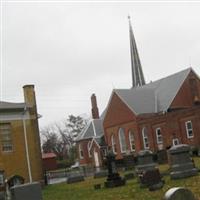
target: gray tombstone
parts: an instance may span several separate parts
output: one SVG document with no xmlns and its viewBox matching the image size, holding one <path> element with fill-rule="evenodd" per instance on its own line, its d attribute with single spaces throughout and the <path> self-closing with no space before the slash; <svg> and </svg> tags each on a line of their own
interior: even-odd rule
<svg viewBox="0 0 200 200">
<path fill-rule="evenodd" d="M 170 189 L 165 193 L 164 200 L 196 200 L 192 192 L 189 190 L 185 188 L 181 187 L 175 187 Z"/>
<path fill-rule="evenodd" d="M 11 196 L 12 198 L 10 199 L 15 200 L 42 200 L 42 194 L 41 187 L 40 183 L 36 182 L 32 182 L 34 183 L 30 183 L 21 185 L 17 185 L 10 188 L 11 192 Z"/>
<path fill-rule="evenodd" d="M 190 156 L 190 146 L 185 144 L 180 144 L 182 145 L 177 145 L 172 147 L 169 149 L 170 161 L 170 166 L 171 170 L 170 175 L 172 179 L 176 179 L 188 177 L 193 176 L 198 174 L 198 169 L 196 168 L 195 167 L 194 163 Z"/>
<path fill-rule="evenodd" d="M 143 171 L 155 169 L 156 164 L 153 160 L 153 153 L 149 150 L 141 150 L 143 151 L 139 151 L 137 155 L 137 160 L 136 171 L 139 173 Z"/>
</svg>

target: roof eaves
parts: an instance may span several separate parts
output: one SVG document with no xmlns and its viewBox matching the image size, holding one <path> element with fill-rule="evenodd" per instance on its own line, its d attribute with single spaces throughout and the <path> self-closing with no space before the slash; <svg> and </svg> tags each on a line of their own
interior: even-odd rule
<svg viewBox="0 0 200 200">
<path fill-rule="evenodd" d="M 86 129 L 82 129 L 84 130 L 79 134 L 81 135 L 77 137 L 76 140 L 77 142 L 81 140 L 87 139 L 88 138 L 83 138 L 86 132 L 90 125 L 90 121 L 85 128 Z"/>
<path fill-rule="evenodd" d="M 107 114 L 107 112 L 111 102 L 115 89 L 113 89 L 109 99 L 108 103 L 104 112 L 105 112 L 104 117 L 102 119 L 102 123 L 104 123 L 104 120 Z"/>
<path fill-rule="evenodd" d="M 93 138 L 93 142 L 95 142 L 100 149 L 100 146 L 96 140 L 97 139 Z"/>
<path fill-rule="evenodd" d="M 97 136 L 96 132 L 96 128 L 94 124 L 94 120 L 92 120 L 92 124 L 94 135 L 95 136 Z"/>
</svg>

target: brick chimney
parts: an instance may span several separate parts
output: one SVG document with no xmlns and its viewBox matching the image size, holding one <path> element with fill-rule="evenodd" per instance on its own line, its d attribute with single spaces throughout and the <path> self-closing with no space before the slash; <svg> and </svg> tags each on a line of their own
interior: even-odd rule
<svg viewBox="0 0 200 200">
<path fill-rule="evenodd" d="M 24 98 L 25 102 L 29 108 L 30 112 L 30 114 L 37 115 L 37 110 L 36 99 L 35 94 L 34 85 L 24 85 L 23 88 L 24 94 Z"/>
<path fill-rule="evenodd" d="M 91 98 L 92 112 L 92 118 L 95 119 L 99 119 L 99 113 L 97 105 L 96 97 L 95 94 L 92 94 Z"/>
</svg>

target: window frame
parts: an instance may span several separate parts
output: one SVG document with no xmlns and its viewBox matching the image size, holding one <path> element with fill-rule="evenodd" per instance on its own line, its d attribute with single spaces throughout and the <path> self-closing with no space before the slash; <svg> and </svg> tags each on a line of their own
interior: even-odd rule
<svg viewBox="0 0 200 200">
<path fill-rule="evenodd" d="M 112 150 L 114 154 L 117 154 L 117 150 L 116 139 L 114 134 L 111 135 L 111 140 Z"/>
<path fill-rule="evenodd" d="M 82 148 L 82 144 L 80 142 L 79 147 L 79 155 L 80 159 L 84 159 L 83 149 Z"/>
<path fill-rule="evenodd" d="M 131 152 L 135 152 L 135 141 L 134 132 L 131 130 L 129 130 L 129 138 L 130 148 Z M 133 142 L 134 144 L 134 149 L 133 146 Z M 132 139 L 131 137 L 132 134 Z"/>
<path fill-rule="evenodd" d="M 126 153 L 127 149 L 126 139 L 125 135 L 125 131 L 124 128 L 119 128 L 118 133 L 119 138 L 120 148 L 121 153 Z M 124 140 L 124 144 L 122 144 L 123 141 L 121 140 Z"/>
<path fill-rule="evenodd" d="M 146 127 L 143 127 L 142 132 L 143 141 L 143 145 L 144 149 L 149 149 L 150 148 L 149 143 L 148 132 Z M 147 142 L 145 140 L 146 138 Z M 148 146 L 146 146 L 147 143 Z M 146 133 L 145 131 L 146 129 Z M 144 135 L 145 134 L 147 135 Z"/>
<path fill-rule="evenodd" d="M 92 156 L 91 151 L 90 153 L 90 149 L 91 141 L 88 141 L 87 145 L 88 155 L 90 159 Z"/>
<path fill-rule="evenodd" d="M 176 146 L 180 144 L 179 139 L 177 138 L 173 138 L 172 142 L 173 146 Z M 177 142 L 177 144 L 174 143 Z"/>
<path fill-rule="evenodd" d="M 13 146 L 12 133 L 11 129 L 12 131 L 11 124 L 9 123 L 3 123 L 1 124 L 0 125 L 0 135 L 1 149 L 2 153 L 9 153 L 13 152 Z"/>
<path fill-rule="evenodd" d="M 191 120 L 187 121 L 186 120 L 185 125 L 187 136 L 188 140 L 189 139 L 194 137 L 193 127 L 192 122 Z M 191 124 L 191 128 L 189 130 L 188 126 L 189 122 Z M 189 131 L 192 131 L 192 135 L 189 134 Z"/>
<path fill-rule="evenodd" d="M 163 139 L 162 132 L 160 127 L 156 128 L 156 138 L 157 144 L 163 144 Z M 160 131 L 160 135 L 158 135 L 158 131 Z M 161 141 L 159 141 L 159 138 L 161 138 Z"/>
</svg>

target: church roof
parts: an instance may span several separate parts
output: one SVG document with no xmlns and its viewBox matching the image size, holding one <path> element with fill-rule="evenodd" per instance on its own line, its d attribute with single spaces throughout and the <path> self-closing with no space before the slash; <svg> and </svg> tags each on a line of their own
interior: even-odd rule
<svg viewBox="0 0 200 200">
<path fill-rule="evenodd" d="M 103 135 L 100 137 L 95 137 L 94 139 L 99 145 L 100 146 L 107 146 L 106 142 L 105 141 L 105 137 L 104 139 Z"/>
<path fill-rule="evenodd" d="M 165 111 L 168 109 L 179 90 L 189 73 L 189 72 L 193 69 L 189 68 L 187 69 L 179 72 L 161 79 L 139 87 L 128 89 L 115 89 L 114 91 L 122 100 L 135 114 L 154 113 Z"/>
<path fill-rule="evenodd" d="M 92 119 L 86 127 L 84 130 L 83 128 L 83 130 L 77 138 L 76 141 L 85 140 L 83 139 L 88 139 L 96 137 L 101 137 L 103 134 L 103 129 L 102 120 L 101 118 L 99 119 Z"/>
<path fill-rule="evenodd" d="M 17 109 L 23 109 L 27 106 L 26 105 L 25 103 L 16 103 L 8 102 L 0 101 L 0 110 L 4 110 Z"/>
</svg>

